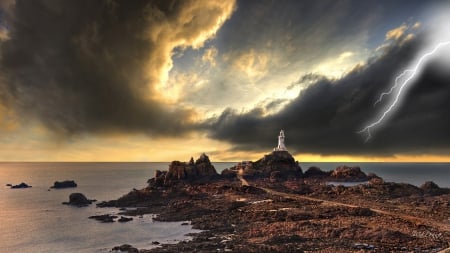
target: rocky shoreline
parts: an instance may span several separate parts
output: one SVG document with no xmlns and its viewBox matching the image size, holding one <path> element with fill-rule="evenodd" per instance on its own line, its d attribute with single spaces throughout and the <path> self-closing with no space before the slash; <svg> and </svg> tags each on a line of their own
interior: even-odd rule
<svg viewBox="0 0 450 253">
<path fill-rule="evenodd" d="M 375 175 L 366 175 L 357 167 L 352 168 L 343 166 L 331 172 L 324 172 L 317 168 L 311 167 L 304 173 L 287 151 L 275 151 L 256 162 L 243 162 L 218 174 L 206 155 L 186 163 L 175 161 L 170 164 L 168 171 L 157 171 L 155 176 L 148 181 L 148 187 L 138 190 L 134 190 L 118 199 L 97 204 L 100 207 L 136 207 L 131 209 L 125 209 L 118 215 L 131 216 L 146 214 L 159 214 L 155 219 L 161 221 L 191 221 L 193 228 L 203 230 L 203 232 L 192 235 L 194 239 L 176 244 L 165 244 L 153 249 L 137 249 L 131 246 L 121 248 L 128 252 L 291 252 L 436 252 L 449 247 L 450 235 L 450 189 L 441 188 L 430 181 L 419 187 L 407 184 L 385 182 Z M 368 183 L 350 187 L 327 185 L 331 179 L 346 181 L 367 181 Z"/>
</svg>

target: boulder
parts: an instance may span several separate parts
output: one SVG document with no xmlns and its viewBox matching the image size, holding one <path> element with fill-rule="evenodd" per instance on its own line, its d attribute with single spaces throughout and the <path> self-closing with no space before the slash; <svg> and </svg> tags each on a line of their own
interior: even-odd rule
<svg viewBox="0 0 450 253">
<path fill-rule="evenodd" d="M 77 183 L 76 185 L 75 181 L 71 180 L 67 180 L 63 181 L 60 181 L 62 182 L 56 181 L 55 181 L 53 186 L 49 187 L 52 188 L 56 189 L 67 188 L 72 188 L 77 187 Z"/>
<path fill-rule="evenodd" d="M 13 185 L 9 184 L 11 189 L 17 189 L 28 188 L 33 187 L 23 182 L 17 185 Z"/>
<path fill-rule="evenodd" d="M 63 202 L 63 204 L 75 206 L 80 207 L 87 206 L 91 204 L 96 200 L 91 200 L 86 198 L 86 196 L 81 193 L 71 193 L 69 197 L 69 202 Z"/>
</svg>

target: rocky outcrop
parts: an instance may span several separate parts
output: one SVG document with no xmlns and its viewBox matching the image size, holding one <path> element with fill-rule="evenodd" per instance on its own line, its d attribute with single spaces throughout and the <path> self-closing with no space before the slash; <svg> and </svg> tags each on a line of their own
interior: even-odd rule
<svg viewBox="0 0 450 253">
<path fill-rule="evenodd" d="M 360 167 L 339 166 L 334 170 L 331 172 L 330 176 L 332 180 L 339 181 L 354 182 L 365 181 L 369 181 L 371 178 L 361 171 Z"/>
<path fill-rule="evenodd" d="M 450 189 L 445 188 L 441 188 L 435 183 L 431 181 L 428 181 L 419 187 L 424 191 L 425 194 L 434 195 L 438 195 L 450 193 Z"/>
<path fill-rule="evenodd" d="M 127 244 L 122 244 L 124 245 L 114 247 L 112 250 L 114 252 L 120 252 L 135 253 L 139 253 L 139 250 L 136 248 L 132 246 Z"/>
<path fill-rule="evenodd" d="M 93 204 L 91 203 L 96 201 L 85 198 L 87 197 L 81 193 L 71 193 L 69 197 L 69 202 L 63 202 L 63 204 L 75 206 L 80 207 L 89 206 L 87 205 Z"/>
<path fill-rule="evenodd" d="M 326 178 L 330 176 L 331 172 L 327 172 L 323 171 L 319 168 L 314 166 L 312 166 L 304 173 L 304 177 L 307 178 Z"/>
<path fill-rule="evenodd" d="M 274 151 L 271 153 L 266 155 L 262 158 L 254 162 L 243 162 L 231 169 L 237 171 L 243 175 L 248 178 L 270 178 L 272 182 L 277 182 L 284 181 L 291 178 L 301 178 L 303 175 L 302 169 L 289 152 L 285 151 Z"/>
<path fill-rule="evenodd" d="M 17 189 L 28 188 L 33 187 L 23 182 L 17 185 L 13 185 L 9 184 L 11 189 Z"/>
<path fill-rule="evenodd" d="M 170 186 L 181 182 L 190 183 L 204 183 L 219 177 L 214 167 L 211 163 L 208 156 L 206 154 L 202 154 L 195 162 L 192 157 L 188 163 L 184 162 L 174 161 L 169 165 L 168 171 L 159 171 L 159 170 L 155 172 L 155 177 L 149 180 L 148 182 L 151 187 L 155 187 Z"/>
<path fill-rule="evenodd" d="M 56 189 L 67 188 L 73 188 L 77 187 L 77 185 L 74 180 L 65 180 L 65 181 L 58 182 L 60 181 L 55 181 L 53 186 L 49 187 L 52 188 Z"/>
</svg>

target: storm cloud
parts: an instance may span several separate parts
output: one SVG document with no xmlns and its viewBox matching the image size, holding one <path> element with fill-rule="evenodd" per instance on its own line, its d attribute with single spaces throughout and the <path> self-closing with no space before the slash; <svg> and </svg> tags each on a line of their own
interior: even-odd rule
<svg viewBox="0 0 450 253">
<path fill-rule="evenodd" d="M 294 153 L 304 152 L 326 155 L 392 155 L 400 153 L 407 154 L 448 154 L 450 147 L 450 108 L 448 99 L 450 95 L 450 75 L 448 71 L 443 71 L 436 68 L 439 63 L 431 61 L 427 64 L 425 70 L 415 82 L 395 114 L 375 132 L 375 136 L 369 143 L 364 143 L 365 136 L 357 133 L 369 121 L 379 114 L 388 99 L 381 105 L 374 107 L 373 105 L 379 94 L 389 88 L 395 77 L 413 58 L 424 42 L 419 37 L 395 42 L 383 48 L 381 54 L 368 60 L 366 64 L 355 68 L 344 77 L 334 80 L 314 76 L 317 80 L 277 113 L 265 116 L 262 108 L 245 113 L 240 113 L 228 108 L 218 118 L 210 120 L 211 137 L 232 143 L 235 150 L 266 150 L 276 144 L 276 136 L 280 129 L 284 129 L 286 133 L 287 147 Z M 309 76 L 299 78 L 301 81 Z"/>
<path fill-rule="evenodd" d="M 212 38 L 219 27 L 230 16 L 234 9 L 234 1 L 139 1 L 103 1 L 99 0 L 55 1 L 25 1 L 17 0 L 7 13 L 11 13 L 3 23 L 8 27 L 8 33 L 2 36 L 0 59 L 0 93 L 2 102 L 5 106 L 14 110 L 20 119 L 37 119 L 54 132 L 69 134 L 113 131 L 136 132 L 143 132 L 155 135 L 178 135 L 190 130 L 195 124 L 191 118 L 196 114 L 191 108 L 169 106 L 159 95 L 159 91 L 164 89 L 164 82 L 172 65 L 172 52 L 175 48 L 200 47 L 207 39 Z"/>
</svg>

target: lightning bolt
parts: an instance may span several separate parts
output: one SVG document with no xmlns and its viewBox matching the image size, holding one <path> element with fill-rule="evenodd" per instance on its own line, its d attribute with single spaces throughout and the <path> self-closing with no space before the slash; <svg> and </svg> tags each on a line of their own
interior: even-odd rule
<svg viewBox="0 0 450 253">
<path fill-rule="evenodd" d="M 450 45 L 450 41 L 446 41 L 438 43 L 431 51 L 421 56 L 419 60 L 416 64 L 412 69 L 407 69 L 397 76 L 394 84 L 389 91 L 382 93 L 374 105 L 382 101 L 383 97 L 391 94 L 397 87 L 400 83 L 400 86 L 397 91 L 394 99 L 377 120 L 374 121 L 359 131 L 357 133 L 362 133 L 366 132 L 367 136 L 365 142 L 369 141 L 372 137 L 371 130 L 375 127 L 382 123 L 385 119 L 392 111 L 397 105 L 400 98 L 403 93 L 404 89 L 412 83 L 410 81 L 417 75 L 418 71 L 422 68 L 425 61 L 427 60 L 439 50 L 443 47 Z M 406 76 L 407 76 L 403 81 L 399 83 L 399 80 Z"/>
</svg>

